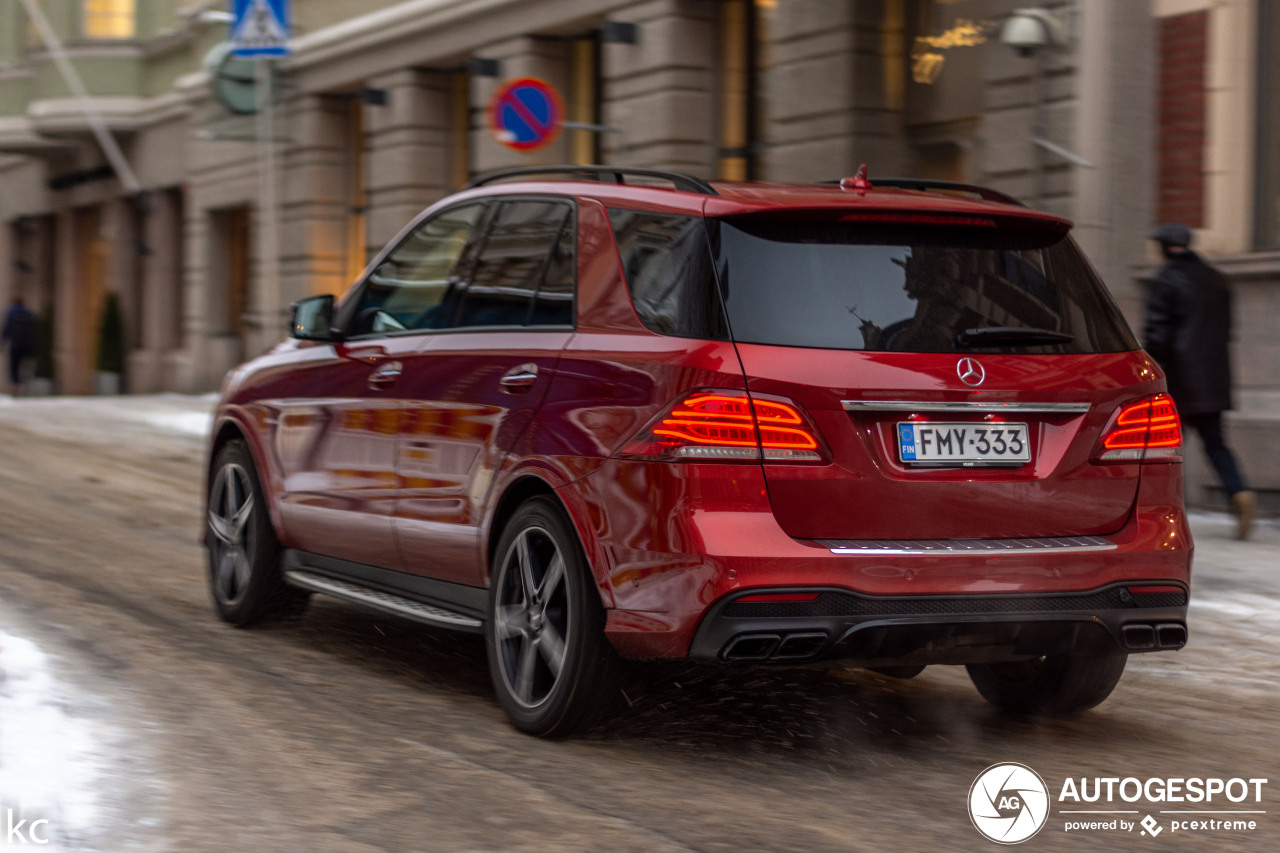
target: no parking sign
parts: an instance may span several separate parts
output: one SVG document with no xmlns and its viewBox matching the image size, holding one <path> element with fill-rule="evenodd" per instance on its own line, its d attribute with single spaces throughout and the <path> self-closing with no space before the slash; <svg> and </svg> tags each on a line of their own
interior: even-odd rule
<svg viewBox="0 0 1280 853">
<path fill-rule="evenodd" d="M 503 84 L 493 96 L 489 109 L 490 128 L 499 142 L 518 151 L 534 150 L 551 142 L 559 132 L 564 113 L 563 102 L 556 90 L 544 81 L 536 78 L 521 78 Z"/>
</svg>

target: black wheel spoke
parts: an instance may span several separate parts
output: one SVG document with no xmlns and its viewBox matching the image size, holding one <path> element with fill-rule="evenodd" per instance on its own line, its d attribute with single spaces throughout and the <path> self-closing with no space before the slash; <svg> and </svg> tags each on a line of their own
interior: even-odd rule
<svg viewBox="0 0 1280 853">
<path fill-rule="evenodd" d="M 550 563 L 539 585 L 538 600 L 544 604 L 550 601 L 555 592 L 564 581 L 565 564 L 561 554 L 557 551 Z"/>
<path fill-rule="evenodd" d="M 507 605 L 498 607 L 495 627 L 497 639 L 504 640 L 519 636 L 527 636 L 529 627 L 526 609 L 523 605 Z"/>
<path fill-rule="evenodd" d="M 533 558 L 529 546 L 529 534 L 527 533 L 519 537 L 516 544 L 519 576 L 525 602 L 532 602 L 537 600 L 537 583 L 533 576 Z"/>
<path fill-rule="evenodd" d="M 237 541 L 243 541 L 244 533 L 245 528 L 252 514 L 254 506 L 251 494 L 247 494 L 243 504 L 231 517 L 232 534 Z"/>
<path fill-rule="evenodd" d="M 225 548 L 219 554 L 215 586 L 224 601 L 233 601 L 236 597 L 236 587 L 235 552 L 233 548 Z"/>
<path fill-rule="evenodd" d="M 516 666 L 515 691 L 517 697 L 525 704 L 533 704 L 533 696 L 534 670 L 537 659 L 534 644 L 526 639 L 521 645 Z"/>
<path fill-rule="evenodd" d="M 564 640 L 554 625 L 548 623 L 544 628 L 538 644 L 539 653 L 554 678 L 558 678 L 563 668 L 566 651 Z"/>
</svg>

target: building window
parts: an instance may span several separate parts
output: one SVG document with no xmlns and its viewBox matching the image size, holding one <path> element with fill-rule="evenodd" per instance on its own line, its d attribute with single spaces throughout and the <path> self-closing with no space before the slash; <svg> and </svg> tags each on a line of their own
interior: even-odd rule
<svg viewBox="0 0 1280 853">
<path fill-rule="evenodd" d="M 349 98 L 347 102 L 347 114 L 345 118 L 346 190 L 346 272 L 344 284 L 355 280 L 366 266 L 367 243 L 367 207 L 368 203 L 366 181 L 367 168 L 364 103 L 357 98 Z"/>
<path fill-rule="evenodd" d="M 580 165 L 600 163 L 600 131 L 588 128 L 600 124 L 600 78 L 599 45 L 596 37 L 574 39 L 571 46 L 569 99 L 568 108 L 571 122 L 587 127 L 572 128 L 570 138 L 570 162 Z"/>
<path fill-rule="evenodd" d="M 1273 2 L 1258 3 L 1259 28 L 1257 75 L 1257 150 L 1254 248 L 1258 250 L 1280 250 L 1280 87 L 1275 83 L 1280 77 L 1280 10 Z"/>
<path fill-rule="evenodd" d="M 1196 228 L 1204 227 L 1205 189 L 1204 161 L 1207 126 L 1206 115 L 1207 101 L 1206 82 L 1209 11 L 1200 11 L 1159 19 L 1158 164 L 1157 221 L 1177 222 Z"/>
<path fill-rule="evenodd" d="M 761 143 L 759 127 L 759 80 L 766 63 L 762 47 L 768 40 L 765 33 L 776 12 L 776 0 L 725 0 L 720 5 L 719 27 L 720 35 L 718 99 L 719 153 L 716 172 L 718 177 L 725 180 L 753 180 L 759 176 L 758 162 Z"/>
<path fill-rule="evenodd" d="M 136 28 L 136 0 L 83 0 L 82 35 L 90 39 L 128 39 L 134 37 Z"/>
</svg>

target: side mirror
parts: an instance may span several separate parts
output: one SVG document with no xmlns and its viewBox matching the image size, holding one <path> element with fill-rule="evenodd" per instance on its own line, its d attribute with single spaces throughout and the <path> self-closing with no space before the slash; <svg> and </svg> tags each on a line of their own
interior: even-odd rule
<svg viewBox="0 0 1280 853">
<path fill-rule="evenodd" d="M 300 300 L 292 305 L 292 319 L 290 331 L 292 337 L 304 340 L 333 341 L 339 339 L 332 326 L 334 303 L 334 296 L 325 294 Z"/>
</svg>

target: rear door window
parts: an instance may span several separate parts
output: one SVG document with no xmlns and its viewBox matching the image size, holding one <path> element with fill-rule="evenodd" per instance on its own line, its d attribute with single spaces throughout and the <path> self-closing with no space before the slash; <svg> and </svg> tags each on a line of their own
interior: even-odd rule
<svg viewBox="0 0 1280 853">
<path fill-rule="evenodd" d="M 447 307 L 448 327 L 532 326 L 572 326 L 574 317 L 575 261 L 575 225 L 572 204 L 559 199 L 538 200 L 526 199 L 501 202 L 478 252 L 477 260 L 465 287 Z"/>
<path fill-rule="evenodd" d="M 894 352 L 985 352 L 1088 353 L 1136 350 L 1137 343 L 1099 278 L 1073 241 L 1061 231 L 997 227 L 898 226 L 841 222 L 819 217 L 788 219 L 744 217 L 712 223 L 717 269 L 735 341 L 801 347 Z M 1050 342 L 1026 337 L 961 334 L 994 327 L 1058 333 Z"/>
</svg>

